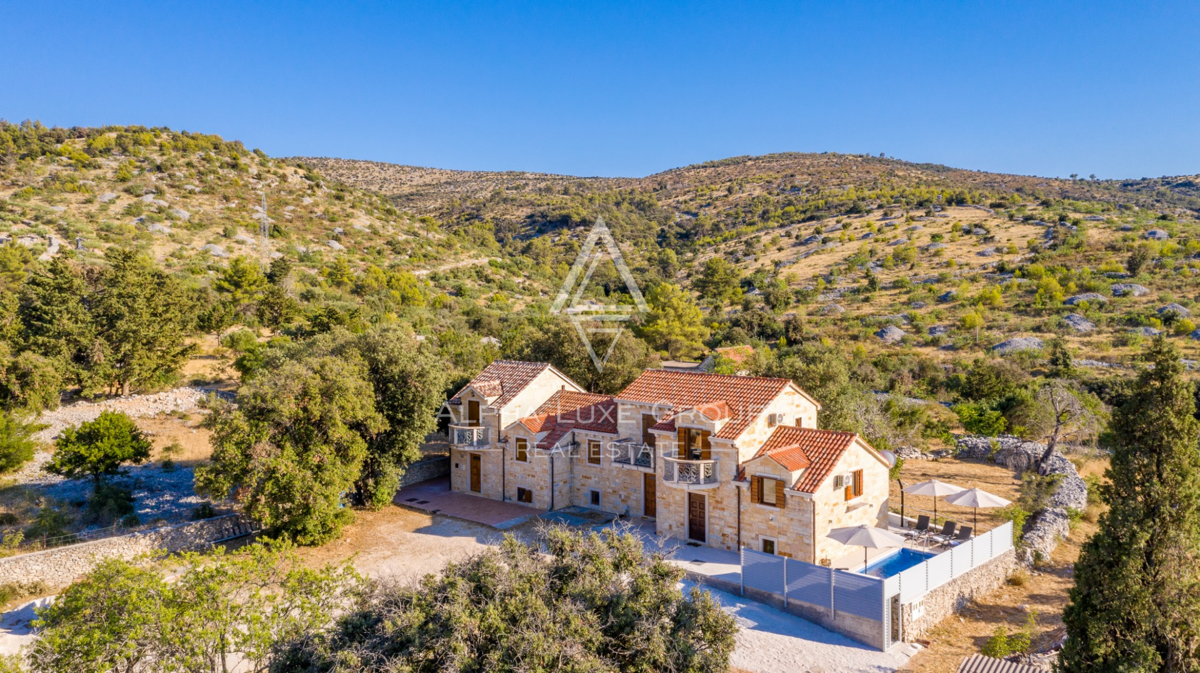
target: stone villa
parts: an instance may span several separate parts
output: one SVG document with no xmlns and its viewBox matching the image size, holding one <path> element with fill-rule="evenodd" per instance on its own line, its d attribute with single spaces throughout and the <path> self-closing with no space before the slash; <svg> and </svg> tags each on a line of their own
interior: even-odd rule
<svg viewBox="0 0 1200 673">
<path fill-rule="evenodd" d="M 888 501 L 888 463 L 857 434 L 817 429 L 819 403 L 789 380 L 648 369 L 616 396 L 590 394 L 549 364 L 496 360 L 449 400 L 452 490 L 549 510 L 575 505 L 632 517 L 653 518 L 658 534 L 731 550 L 744 547 L 824 565 L 852 550 L 825 538 L 831 528 L 860 524 L 885 525 Z"/>
</svg>

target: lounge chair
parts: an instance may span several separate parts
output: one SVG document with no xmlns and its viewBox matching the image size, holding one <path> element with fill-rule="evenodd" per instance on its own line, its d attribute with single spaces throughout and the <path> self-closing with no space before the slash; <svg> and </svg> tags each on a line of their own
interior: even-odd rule
<svg viewBox="0 0 1200 673">
<path fill-rule="evenodd" d="M 950 546 L 957 546 L 971 539 L 973 534 L 973 528 L 969 526 L 963 526 L 958 529 L 957 534 L 946 543 Z"/>
<path fill-rule="evenodd" d="M 946 521 L 940 533 L 929 536 L 932 540 L 940 544 L 946 544 L 953 538 L 957 524 L 953 521 Z"/>
<path fill-rule="evenodd" d="M 929 530 L 930 518 L 928 515 L 920 515 L 915 527 L 912 529 L 904 532 L 904 536 L 911 538 L 919 537 L 924 534 Z"/>
</svg>

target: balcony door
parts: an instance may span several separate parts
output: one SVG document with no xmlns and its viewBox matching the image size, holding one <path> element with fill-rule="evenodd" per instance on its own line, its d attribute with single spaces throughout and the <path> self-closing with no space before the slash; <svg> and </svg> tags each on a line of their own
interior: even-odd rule
<svg viewBox="0 0 1200 673">
<path fill-rule="evenodd" d="M 678 428 L 679 458 L 683 460 L 711 460 L 710 431 L 691 428 Z"/>
<path fill-rule="evenodd" d="M 471 427 L 478 427 L 480 424 L 480 403 L 476 400 L 468 400 L 467 405 L 467 424 Z"/>
</svg>

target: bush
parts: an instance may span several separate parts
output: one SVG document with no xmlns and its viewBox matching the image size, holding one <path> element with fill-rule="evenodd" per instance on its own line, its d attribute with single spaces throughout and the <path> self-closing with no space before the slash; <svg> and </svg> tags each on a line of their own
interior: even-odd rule
<svg viewBox="0 0 1200 673">
<path fill-rule="evenodd" d="M 981 650 L 981 655 L 1001 659 L 1016 654 L 1028 654 L 1031 650 L 1033 639 L 1035 635 L 1037 612 L 1032 610 L 1027 613 L 1025 621 L 1019 630 L 1010 635 L 1002 624 L 997 626 L 992 636 Z"/>
<path fill-rule="evenodd" d="M 1021 544 L 1024 526 L 1030 514 L 1029 512 L 1018 505 L 1014 504 L 1002 509 L 998 511 L 998 515 L 1013 524 L 1013 543 L 1018 546 Z"/>
<path fill-rule="evenodd" d="M 215 511 L 212 505 L 206 502 L 201 504 L 193 509 L 191 517 L 194 520 L 200 520 L 212 518 L 216 515 Z"/>
<path fill-rule="evenodd" d="M 87 520 L 91 523 L 99 523 L 106 524 L 128 516 L 134 514 L 134 498 L 131 490 L 125 487 L 105 483 L 97 487 L 87 502 Z"/>
<path fill-rule="evenodd" d="M 1006 430 L 1007 422 L 1001 411 L 991 409 L 980 403 L 962 403 L 954 406 L 953 410 L 959 418 L 960 422 L 965 430 L 970 433 L 987 436 L 997 436 Z"/>
<path fill-rule="evenodd" d="M 43 540 L 52 546 L 72 543 L 75 537 L 69 533 L 68 528 L 72 522 L 71 517 L 65 512 L 50 506 L 44 506 L 39 511 L 31 525 L 24 530 L 25 539 L 36 540 Z"/>
<path fill-rule="evenodd" d="M 638 537 L 613 531 L 583 533 L 565 528 L 548 529 L 545 549 L 507 537 L 499 547 L 490 548 L 463 562 L 449 564 L 442 575 L 427 575 L 416 587 L 380 587 L 359 611 L 346 616 L 325 642 L 300 643 L 279 668 L 289 670 L 333 670 L 338 662 L 354 662 L 355 671 L 433 671 L 446 667 L 445 653 L 453 652 L 457 670 L 557 670 L 567 660 L 575 670 L 726 671 L 735 643 L 736 623 L 707 592 L 695 587 L 683 594 L 678 585 L 684 572 L 660 555 L 647 555 Z"/>
</svg>

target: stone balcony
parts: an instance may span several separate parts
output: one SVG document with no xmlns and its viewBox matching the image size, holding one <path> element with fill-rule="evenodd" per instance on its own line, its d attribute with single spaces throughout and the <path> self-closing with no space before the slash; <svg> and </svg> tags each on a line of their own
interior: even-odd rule
<svg viewBox="0 0 1200 673">
<path fill-rule="evenodd" d="M 652 447 L 635 440 L 625 439 L 612 442 L 610 448 L 613 463 L 619 465 L 652 470 L 654 466 L 654 452 Z"/>
<path fill-rule="evenodd" d="M 666 485 L 691 490 L 715 488 L 719 482 L 718 460 L 687 460 L 663 455 L 663 480 Z"/>
<path fill-rule="evenodd" d="M 473 448 L 481 448 L 489 446 L 489 428 L 482 426 L 451 425 L 449 429 L 449 436 L 450 444 L 456 448 L 468 449 Z"/>
</svg>

